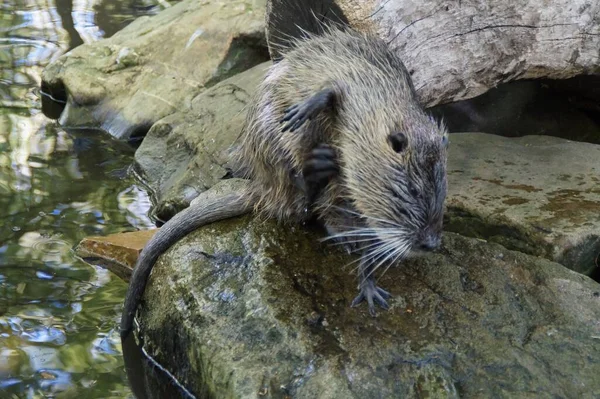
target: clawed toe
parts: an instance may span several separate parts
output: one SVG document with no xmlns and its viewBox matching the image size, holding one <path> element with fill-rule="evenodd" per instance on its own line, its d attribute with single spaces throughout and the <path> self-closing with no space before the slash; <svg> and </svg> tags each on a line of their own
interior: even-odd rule
<svg viewBox="0 0 600 399">
<path fill-rule="evenodd" d="M 299 111 L 299 105 L 295 105 L 288 108 L 284 111 L 284 116 L 280 121 L 280 123 L 283 123 L 289 121 L 297 115 Z M 289 129 L 290 125 L 291 124 L 288 124 L 284 127 L 283 131 Z"/>
<path fill-rule="evenodd" d="M 303 125 L 305 121 L 312 119 L 331 104 L 333 97 L 333 91 L 330 89 L 324 89 L 305 101 L 291 106 L 284 110 L 284 115 L 280 121 L 280 123 L 288 122 L 282 127 L 282 132 L 288 131 L 293 132 Z"/>
<path fill-rule="evenodd" d="M 299 128 L 306 120 L 310 119 L 311 116 L 306 104 L 304 103 L 292 106 L 288 108 L 284 111 L 284 115 L 280 122 L 281 123 L 288 122 L 282 127 L 282 132 L 288 131 L 292 132 Z"/>
<path fill-rule="evenodd" d="M 310 154 L 305 161 L 303 167 L 302 172 L 306 186 L 306 194 L 309 204 L 313 202 L 318 194 L 339 172 L 339 167 L 337 162 L 335 150 L 330 146 L 326 144 L 320 144 L 311 150 Z"/>
<path fill-rule="evenodd" d="M 298 112 L 299 106 L 300 105 L 296 104 L 289 107 L 284 110 L 284 118 L 282 118 L 281 122 L 287 121 L 288 120 Z"/>
<path fill-rule="evenodd" d="M 377 293 L 383 297 L 385 299 L 387 299 L 391 297 L 391 294 L 387 291 L 381 288 L 376 286 Z"/>
<path fill-rule="evenodd" d="M 367 301 L 369 313 L 373 316 L 376 316 L 375 307 L 375 303 L 385 310 L 389 310 L 389 305 L 386 299 L 390 298 L 391 294 L 387 291 L 375 285 L 374 281 L 370 279 L 361 284 L 359 295 L 355 297 L 351 304 L 352 307 L 355 307 L 365 300 Z"/>
</svg>

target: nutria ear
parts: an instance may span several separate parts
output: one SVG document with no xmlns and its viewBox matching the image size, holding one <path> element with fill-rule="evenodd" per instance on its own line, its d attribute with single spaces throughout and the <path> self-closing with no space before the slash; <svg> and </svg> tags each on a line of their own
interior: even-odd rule
<svg viewBox="0 0 600 399">
<path fill-rule="evenodd" d="M 444 147 L 448 147 L 449 143 L 449 138 L 447 134 L 445 134 L 442 138 L 442 144 Z"/>
<path fill-rule="evenodd" d="M 406 147 L 408 143 L 408 142 L 407 138 L 405 134 L 401 132 L 393 132 L 395 133 L 391 133 L 388 137 L 388 140 L 390 143 L 394 151 L 398 153 L 402 152 Z"/>
</svg>

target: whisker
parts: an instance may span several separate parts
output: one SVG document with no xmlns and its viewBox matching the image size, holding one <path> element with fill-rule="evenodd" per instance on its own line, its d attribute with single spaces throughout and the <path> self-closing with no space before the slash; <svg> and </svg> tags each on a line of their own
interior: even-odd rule
<svg viewBox="0 0 600 399">
<path fill-rule="evenodd" d="M 369 215 L 364 214 L 345 208 L 344 208 L 334 205 L 333 208 L 340 211 L 352 214 L 353 215 L 357 216 L 360 218 L 364 218 L 372 220 L 386 224 L 388 224 L 395 227 L 403 227 L 394 221 L 377 218 Z"/>
<path fill-rule="evenodd" d="M 325 241 L 337 238 L 349 237 L 356 236 L 354 237 L 377 236 L 391 236 L 395 237 L 406 234 L 404 231 L 400 230 L 384 228 L 362 228 L 360 229 L 350 230 L 333 234 L 319 240 Z"/>
<path fill-rule="evenodd" d="M 393 263 L 394 259 L 395 259 L 405 254 L 408 248 L 405 246 L 403 246 L 398 248 L 394 251 L 391 251 L 385 259 L 384 259 L 380 262 L 375 267 L 373 271 L 378 270 L 385 262 L 389 262 L 388 266 L 386 267 L 386 271 Z"/>
<path fill-rule="evenodd" d="M 401 229 L 379 228 L 362 228 L 358 229 L 353 229 L 333 234 L 321 239 L 322 241 L 337 238 L 349 236 L 371 236 L 375 235 L 396 237 L 403 236 L 408 236 L 409 232 L 405 230 Z"/>
<path fill-rule="evenodd" d="M 378 265 L 377 264 L 373 270 L 373 273 L 376 269 L 377 270 L 386 262 L 390 262 L 389 266 L 394 263 L 389 260 L 395 259 L 400 256 L 406 253 L 407 249 L 407 247 L 406 246 L 402 246 L 393 251 L 390 252 Z"/>
<path fill-rule="evenodd" d="M 352 261 L 345 265 L 344 264 L 344 268 L 345 268 L 357 262 L 364 261 L 364 262 L 368 262 L 374 258 L 382 254 L 380 252 L 384 252 L 388 249 L 384 248 L 382 249 L 376 249 L 375 251 L 371 251 L 366 254 L 361 256 L 357 259 Z M 356 272 L 356 268 L 360 267 L 360 263 L 358 266 L 352 269 L 352 272 Z M 381 245 L 380 243 L 379 243 L 375 243 L 377 244 L 373 244 L 370 246 Z"/>
<path fill-rule="evenodd" d="M 375 260 L 381 257 L 381 256 L 385 256 L 386 253 L 395 246 L 395 243 L 391 242 L 389 242 L 376 249 L 375 251 L 372 251 L 364 257 L 365 261 L 370 263 Z M 371 274 L 370 272 L 369 275 Z"/>
<path fill-rule="evenodd" d="M 378 241 L 365 246 L 360 248 L 360 249 L 364 251 L 371 248 L 382 245 L 382 242 L 378 240 Z"/>
<path fill-rule="evenodd" d="M 392 265 L 399 261 L 406 252 L 407 251 L 401 251 L 403 252 L 398 252 L 398 253 L 387 266 L 380 275 L 378 279 L 377 280 L 378 283 L 381 278 L 382 278 Z"/>
<path fill-rule="evenodd" d="M 378 255 L 378 251 L 374 251 L 369 253 L 365 255 L 361 255 L 359 258 L 354 260 L 343 266 L 345 268 L 355 263 L 363 261 L 366 262 L 370 261 L 372 258 Z M 352 273 L 356 272 L 356 271 L 360 266 L 360 264 L 359 264 L 351 270 Z"/>
<path fill-rule="evenodd" d="M 405 244 L 395 248 L 392 247 L 392 250 L 386 254 L 383 258 L 377 265 L 372 268 L 368 275 L 364 277 L 365 280 L 378 270 L 383 264 L 391 259 L 402 255 L 406 253 L 408 249 L 408 245 Z M 393 264 L 393 261 L 388 267 Z"/>
<path fill-rule="evenodd" d="M 343 268 L 344 269 L 353 264 L 362 260 L 362 256 L 344 265 Z M 352 269 L 350 273 L 353 273 L 356 269 L 356 267 Z"/>
<path fill-rule="evenodd" d="M 344 265 L 342 268 L 345 269 L 349 266 L 355 263 L 362 261 L 367 261 L 371 258 L 375 256 L 376 256 L 378 251 L 372 251 L 374 252 L 369 252 L 365 255 L 362 255 L 356 259 Z M 359 251 L 367 252 L 366 251 L 367 249 L 381 245 L 381 243 L 380 242 L 376 242 L 368 245 L 359 249 Z M 356 269 L 361 265 L 357 265 L 359 266 L 352 268 L 351 272 L 356 272 Z"/>
<path fill-rule="evenodd" d="M 374 229 L 372 228 L 358 228 L 360 229 L 352 228 L 348 228 L 348 229 L 335 234 L 334 235 L 338 234 L 342 234 L 342 235 L 350 233 L 365 232 L 374 232 Z"/>
<path fill-rule="evenodd" d="M 340 245 L 358 243 L 365 242 L 369 242 L 374 241 L 379 239 L 376 237 L 373 238 L 365 239 L 351 240 L 347 240 L 340 242 L 333 243 L 332 245 Z"/>
<path fill-rule="evenodd" d="M 395 251 L 386 251 L 386 253 L 385 253 L 380 257 L 384 258 L 378 262 L 376 266 L 372 266 L 371 269 L 367 275 L 363 277 L 363 281 L 365 281 L 370 277 L 378 270 L 380 266 L 386 262 L 392 255 Z"/>
<path fill-rule="evenodd" d="M 322 242 L 329 241 L 337 238 L 356 237 L 358 238 L 363 237 L 377 237 L 377 234 L 375 233 L 361 232 L 357 233 L 353 232 L 343 232 L 345 233 L 340 233 L 322 238 L 318 241 Z"/>
</svg>

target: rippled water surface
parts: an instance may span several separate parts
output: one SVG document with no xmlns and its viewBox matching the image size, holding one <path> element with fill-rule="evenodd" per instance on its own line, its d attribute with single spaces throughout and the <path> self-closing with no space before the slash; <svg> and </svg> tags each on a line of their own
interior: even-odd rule
<svg viewBox="0 0 600 399">
<path fill-rule="evenodd" d="M 99 131 L 66 131 L 41 114 L 38 88 L 43 67 L 73 47 L 111 35 L 139 16 L 155 13 L 175 2 L 162 0 L 2 0 L 0 7 L 0 398 L 76 397 L 85 398 L 121 398 L 130 396 L 125 375 L 117 326 L 126 284 L 108 271 L 90 266 L 78 260 L 72 252 L 72 247 L 83 237 L 144 228 L 152 224 L 145 216 L 149 205 L 146 195 L 127 175 L 126 171 L 132 159 L 133 149 L 113 141 Z"/>
</svg>

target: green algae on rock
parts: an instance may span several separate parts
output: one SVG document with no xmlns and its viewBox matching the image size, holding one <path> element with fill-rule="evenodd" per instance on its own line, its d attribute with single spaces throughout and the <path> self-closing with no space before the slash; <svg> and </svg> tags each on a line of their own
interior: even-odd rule
<svg viewBox="0 0 600 399">
<path fill-rule="evenodd" d="M 199 397 L 232 398 L 267 397 L 326 397 L 330 398 L 530 396 L 584 397 L 600 390 L 600 284 L 550 261 L 505 249 L 500 245 L 446 233 L 441 252 L 404 262 L 400 267 L 392 268 L 382 278 L 392 294 L 391 309 L 372 319 L 364 307 L 350 308 L 349 303 L 355 294 L 356 282 L 348 264 L 354 258 L 317 241 L 319 235 L 309 229 L 278 225 L 272 221 L 258 222 L 250 215 L 205 226 L 173 246 L 156 264 L 148 286 L 140 312 L 141 334 L 147 351 Z"/>
</svg>

